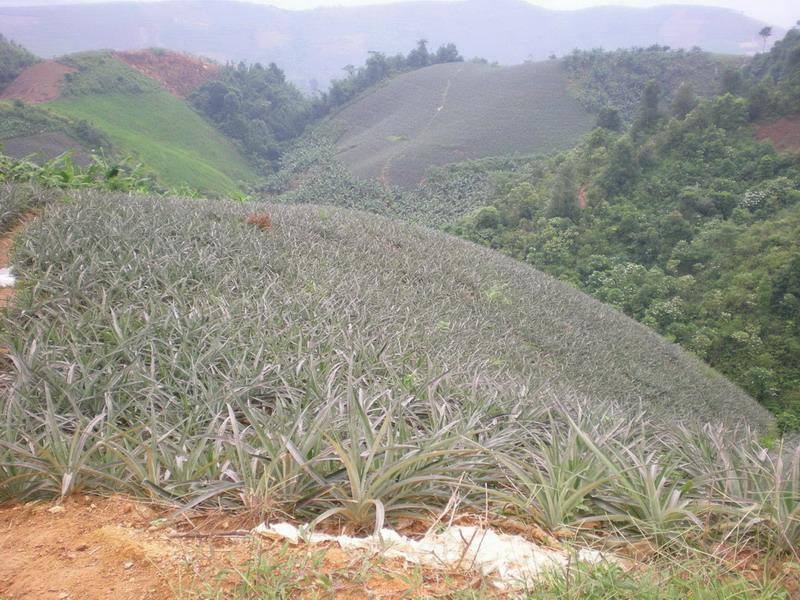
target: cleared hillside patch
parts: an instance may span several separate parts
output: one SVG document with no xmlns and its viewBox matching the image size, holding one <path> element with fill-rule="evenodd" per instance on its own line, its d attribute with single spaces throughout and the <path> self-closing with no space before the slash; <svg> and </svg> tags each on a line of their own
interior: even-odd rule
<svg viewBox="0 0 800 600">
<path fill-rule="evenodd" d="M 764 122 L 757 125 L 756 132 L 757 138 L 761 140 L 769 140 L 775 147 L 778 151 L 800 152 L 800 116 L 779 119 L 769 122 Z"/>
<path fill-rule="evenodd" d="M 63 87 L 65 75 L 75 71 L 73 67 L 54 61 L 45 61 L 31 66 L 20 73 L 0 94 L 0 100 L 19 100 L 34 104 L 39 104 L 58 98 Z"/>
<path fill-rule="evenodd" d="M 158 173 L 163 183 L 169 186 L 188 186 L 211 193 L 230 194 L 239 191 L 241 182 L 252 181 L 256 176 L 230 141 L 205 121 L 182 101 L 166 91 L 126 94 L 85 95 L 62 98 L 47 105 L 52 109 L 73 118 L 86 120 L 107 134 L 116 148 L 123 153 L 130 153 Z"/>
<path fill-rule="evenodd" d="M 150 50 L 115 52 L 113 55 L 144 75 L 158 82 L 169 91 L 179 97 L 184 98 L 218 73 L 219 65 L 208 60 L 182 53 L 161 49 L 150 49 Z"/>
<path fill-rule="evenodd" d="M 507 67 L 500 67 L 471 63 L 438 65 L 398 76 L 353 102 L 331 118 L 330 125 L 337 134 L 338 156 L 354 175 L 378 179 L 386 184 L 412 187 L 421 181 L 429 167 L 491 156 L 520 153 L 545 153 L 568 148 L 592 127 L 593 119 L 568 93 L 565 75 L 555 61 Z"/>
</svg>

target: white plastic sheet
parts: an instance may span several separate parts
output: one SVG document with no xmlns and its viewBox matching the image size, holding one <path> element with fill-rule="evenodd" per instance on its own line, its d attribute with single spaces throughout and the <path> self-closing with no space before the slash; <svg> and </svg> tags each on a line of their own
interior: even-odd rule
<svg viewBox="0 0 800 600">
<path fill-rule="evenodd" d="M 16 279 L 12 273 L 10 268 L 0 268 L 0 287 L 14 287 L 16 283 Z"/>
<path fill-rule="evenodd" d="M 313 533 L 307 533 L 288 523 L 260 524 L 253 533 L 274 539 L 286 540 L 294 544 L 304 543 L 315 544 L 330 542 L 336 543 L 344 550 L 358 549 L 392 558 L 401 558 L 411 563 L 436 568 L 475 569 L 484 575 L 494 577 L 496 586 L 502 589 L 532 586 L 543 573 L 565 567 L 576 560 L 594 564 L 605 562 L 619 563 L 617 559 L 593 550 L 581 550 L 572 553 L 543 547 L 520 536 L 498 533 L 491 529 L 484 529 L 472 526 L 452 526 L 439 533 L 430 533 L 418 540 L 410 539 L 390 529 L 382 529 L 379 534 L 361 538 Z"/>
</svg>

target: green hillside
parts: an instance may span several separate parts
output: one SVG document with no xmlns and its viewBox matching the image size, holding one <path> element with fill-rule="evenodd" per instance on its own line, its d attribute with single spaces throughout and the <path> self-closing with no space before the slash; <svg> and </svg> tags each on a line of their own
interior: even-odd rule
<svg viewBox="0 0 800 600">
<path fill-rule="evenodd" d="M 60 99 L 47 105 L 55 111 L 77 119 L 84 119 L 108 135 L 116 149 L 123 153 L 130 153 L 156 172 L 166 186 L 187 186 L 209 193 L 229 194 L 240 189 L 239 182 L 253 180 L 254 174 L 230 142 L 181 101 L 163 90 L 129 95 L 120 94 L 94 95 Z"/>
<path fill-rule="evenodd" d="M 333 520 L 362 532 L 409 520 L 427 524 L 457 493 L 460 512 L 495 515 L 560 536 L 567 527 L 576 545 L 639 542 L 674 559 L 676 552 L 706 553 L 731 538 L 783 561 L 800 540 L 797 521 L 800 453 L 784 463 L 756 441 L 772 422 L 766 411 L 735 386 L 646 327 L 524 263 L 439 232 L 360 212 L 320 206 L 280 206 L 69 190 L 56 193 L 1 184 L 0 215 L 19 215 L 36 204 L 42 214 L 19 237 L 12 259 L 22 284 L 10 307 L 0 314 L 0 344 L 8 350 L 0 381 L 7 399 L 0 421 L 0 502 L 123 492 L 175 508 L 204 506 L 237 517 Z"/>
<path fill-rule="evenodd" d="M 47 108 L 74 119 L 84 120 L 107 135 L 117 152 L 132 155 L 158 174 L 163 184 L 170 187 L 188 186 L 208 193 L 229 194 L 240 190 L 240 182 L 254 181 L 255 175 L 230 140 L 216 130 L 182 100 L 170 94 L 108 53 L 87 53 L 66 58 L 65 62 L 79 69 L 75 73 L 69 74 L 62 97 L 47 104 Z"/>
<path fill-rule="evenodd" d="M 150 379 L 148 361 L 128 363 L 124 387 L 150 398 L 150 385 L 192 385 L 179 394 L 198 400 L 224 382 L 212 383 L 218 359 L 244 361 L 228 372 L 231 393 L 246 380 L 250 353 L 264 353 L 261 360 L 288 367 L 310 343 L 312 355 L 330 366 L 328 352 L 345 351 L 362 361 L 382 347 L 393 365 L 384 377 L 426 381 L 437 370 L 452 370 L 452 382 L 467 385 L 478 372 L 487 386 L 526 386 L 525 403 L 543 402 L 550 393 L 647 410 L 654 419 L 743 419 L 764 427 L 768 414 L 744 393 L 647 328 L 562 283 L 519 262 L 445 234 L 372 215 L 332 208 L 238 205 L 233 203 L 114 197 L 75 192 L 75 202 L 55 207 L 26 232 L 26 243 L 19 246 L 16 263 L 23 279 L 40 282 L 33 296 L 23 295 L 19 304 L 50 316 L 6 323 L 15 341 L 39 339 L 36 364 L 80 364 L 98 374 L 109 353 L 94 354 L 100 338 L 130 357 L 141 356 L 153 339 L 169 340 L 186 326 L 202 337 L 180 346 L 198 358 L 208 351 L 208 374 L 202 362 L 195 364 L 192 381 L 181 381 L 187 373 L 164 371 L 161 383 Z M 96 380 L 80 394 L 85 407 L 101 407 L 105 391 L 117 385 L 117 372 L 108 371 L 108 381 Z M 247 213 L 267 210 L 274 227 L 265 233 L 244 224 Z M 103 307 L 74 301 L 78 298 L 105 298 Z M 86 240 L 79 248 L 62 242 L 67 235 Z M 36 394 L 38 376 L 32 377 L 25 393 Z M 222 356 L 214 349 L 220 340 L 227 340 Z M 87 256 L 88 264 L 73 260 L 74 252 Z M 173 321 L 176 314 L 184 315 L 186 324 Z M 86 323 L 87 327 L 69 328 L 67 323 Z M 267 311 L 250 311 L 260 305 L 273 307 Z M 107 327 L 116 330 L 113 345 Z M 74 289 L 75 276 L 85 283 Z M 65 310 L 50 311 L 51 302 Z"/>
<path fill-rule="evenodd" d="M 508 67 L 498 67 L 473 63 L 459 63 L 436 65 L 396 77 L 361 96 L 330 119 L 329 126 L 336 136 L 339 160 L 356 176 L 377 179 L 383 183 L 411 187 L 419 183 L 429 167 L 495 155 L 542 153 L 568 148 L 590 129 L 594 120 L 567 91 L 567 79 L 559 64 L 553 61 Z"/>
</svg>

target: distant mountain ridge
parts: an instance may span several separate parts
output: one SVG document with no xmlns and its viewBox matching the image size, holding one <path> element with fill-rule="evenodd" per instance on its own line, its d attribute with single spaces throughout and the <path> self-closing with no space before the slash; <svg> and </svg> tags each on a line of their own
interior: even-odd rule
<svg viewBox="0 0 800 600">
<path fill-rule="evenodd" d="M 741 54 L 762 49 L 758 31 L 766 24 L 728 9 L 697 6 L 662 6 L 653 8 L 599 7 L 574 11 L 550 11 L 519 0 L 463 0 L 459 2 L 429 1 L 354 7 L 327 7 L 299 12 L 264 5 L 216 0 L 169 0 L 165 2 L 96 4 L 0 8 L 0 32 L 45 57 L 92 49 L 130 50 L 151 47 L 163 47 L 205 56 L 221 61 L 277 62 L 292 79 L 307 90 L 325 86 L 330 79 L 340 76 L 345 65 L 362 63 L 370 50 L 390 53 L 405 51 L 423 37 L 435 45 L 453 41 L 466 57 L 478 56 L 505 64 L 515 64 L 581 49 L 661 45 L 689 48 L 695 46 L 714 52 Z"/>
</svg>

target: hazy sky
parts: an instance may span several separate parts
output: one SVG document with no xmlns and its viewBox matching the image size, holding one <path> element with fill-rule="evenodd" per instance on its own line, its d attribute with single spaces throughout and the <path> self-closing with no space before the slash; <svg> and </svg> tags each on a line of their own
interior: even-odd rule
<svg viewBox="0 0 800 600">
<path fill-rule="evenodd" d="M 771 24 L 786 27 L 793 25 L 800 17 L 800 0 L 794 0 L 528 0 L 530 3 L 553 9 L 575 9 L 598 5 L 652 6 L 662 4 L 699 4 L 725 7 L 740 11 Z M 290 9 L 304 9 L 324 5 L 343 5 L 347 6 L 396 2 L 399 0 L 248 0 Z M 0 6 L 7 6 L 74 3 L 92 1 L 125 1 L 123 0 L 0 0 Z"/>
</svg>

